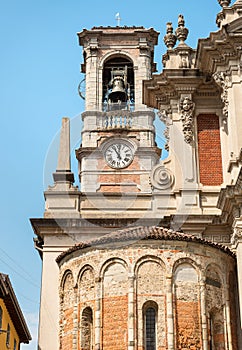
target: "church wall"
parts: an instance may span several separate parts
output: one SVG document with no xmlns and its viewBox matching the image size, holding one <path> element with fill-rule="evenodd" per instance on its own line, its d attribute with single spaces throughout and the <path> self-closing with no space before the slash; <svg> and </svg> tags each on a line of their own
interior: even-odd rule
<svg viewBox="0 0 242 350">
<path fill-rule="evenodd" d="M 173 275 L 174 283 L 174 297 L 175 319 L 176 345 L 178 349 L 196 349 L 201 348 L 201 320 L 200 305 L 199 290 L 198 275 L 196 270 L 191 264 L 187 263 L 182 263 L 177 266 L 174 272 L 174 277 Z"/>
<path fill-rule="evenodd" d="M 231 272 L 229 276 L 229 299 L 231 302 L 230 312 L 231 326 L 232 345 L 233 349 L 238 349 L 238 343 L 237 339 L 239 338 L 237 336 L 241 330 L 237 329 L 236 318 L 238 321 L 238 325 L 239 323 L 239 305 L 238 294 L 234 291 L 238 291 L 238 287 L 236 281 L 235 273 Z"/>
<path fill-rule="evenodd" d="M 104 350 L 129 349 L 145 350 L 145 312 L 149 306 L 154 307 L 156 314 L 156 350 L 164 350 L 172 346 L 185 349 L 205 349 L 205 344 L 209 345 L 211 337 L 211 324 L 213 329 L 212 339 L 215 345 L 224 350 L 230 349 L 228 339 L 235 344 L 236 330 L 232 330 L 236 323 L 234 310 L 226 296 L 229 281 L 220 275 L 227 276 L 234 270 L 234 261 L 232 257 L 217 249 L 196 243 L 169 241 L 151 241 L 147 243 L 138 241 L 130 246 L 119 246 L 115 243 L 102 249 L 93 247 L 72 253 L 70 259 L 64 258 L 60 266 L 61 281 L 67 270 L 71 270 L 74 277 L 73 286 L 78 285 L 78 298 L 73 297 L 73 309 L 69 309 L 63 316 L 64 322 L 69 328 L 73 325 L 73 340 L 66 329 L 60 333 L 62 348 L 67 344 L 71 345 L 77 338 L 78 346 L 73 348 L 80 350 L 88 350 L 95 346 Z M 92 310 L 92 330 L 82 322 L 83 311 L 88 307 Z M 86 343 L 91 342 L 85 345 L 83 341 L 82 329 L 85 325 Z M 75 308 L 78 303 L 78 315 L 75 322 Z"/>
<path fill-rule="evenodd" d="M 72 273 L 68 271 L 64 279 L 63 286 L 63 292 L 61 295 L 62 302 L 61 303 L 61 312 L 60 323 L 61 339 L 60 346 L 61 350 L 67 350 L 71 348 L 72 347 L 73 339 L 73 329 L 74 307 L 74 291 L 73 284 L 74 286 Z"/>
<path fill-rule="evenodd" d="M 213 264 L 207 267 L 206 276 L 206 303 L 208 323 L 208 335 L 209 333 L 208 343 L 217 349 L 225 350 L 226 346 L 225 342 L 224 325 L 224 310 L 225 304 L 223 288 L 223 284 L 220 275 L 218 267 Z"/>
<path fill-rule="evenodd" d="M 78 283 L 78 325 L 79 323 L 78 332 L 78 350 L 88 350 L 92 347 L 94 338 L 93 316 L 95 308 L 95 287 L 94 272 L 91 266 L 87 265 L 81 271 Z M 91 311 L 92 319 L 89 324 L 85 328 L 85 313 L 86 309 Z"/>
<path fill-rule="evenodd" d="M 138 345 L 138 349 L 143 349 L 144 337 L 144 308 L 150 304 L 155 303 L 157 306 L 157 341 L 160 350 L 166 349 L 166 304 L 165 281 L 165 266 L 163 262 L 159 259 L 154 256 L 146 256 L 137 263 L 138 267 L 136 275 L 136 284 L 137 288 L 136 292 L 137 306 L 137 319 Z"/>
<path fill-rule="evenodd" d="M 103 328 L 103 350 L 111 350 L 117 348 L 121 350 L 127 349 L 127 336 L 128 314 L 128 277 L 126 269 L 120 262 L 113 262 L 109 265 L 108 265 L 104 272 L 103 281 L 103 306 L 102 310 Z"/>
</svg>

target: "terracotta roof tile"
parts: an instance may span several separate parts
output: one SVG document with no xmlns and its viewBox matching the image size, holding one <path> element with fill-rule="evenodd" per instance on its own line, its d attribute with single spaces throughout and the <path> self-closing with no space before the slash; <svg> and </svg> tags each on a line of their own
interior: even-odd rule
<svg viewBox="0 0 242 350">
<path fill-rule="evenodd" d="M 219 249 L 228 254 L 235 257 L 235 255 L 229 248 L 218 243 L 215 243 L 195 236 L 179 232 L 173 231 L 174 230 L 156 226 L 139 226 L 135 227 L 131 227 L 112 232 L 103 236 L 99 238 L 93 239 L 86 242 L 81 242 L 75 245 L 62 253 L 56 258 L 57 264 L 66 256 L 74 252 L 85 248 L 97 246 L 101 246 L 107 244 L 119 242 L 130 242 L 140 240 L 154 240 L 183 241 L 200 243 L 206 245 Z"/>
</svg>

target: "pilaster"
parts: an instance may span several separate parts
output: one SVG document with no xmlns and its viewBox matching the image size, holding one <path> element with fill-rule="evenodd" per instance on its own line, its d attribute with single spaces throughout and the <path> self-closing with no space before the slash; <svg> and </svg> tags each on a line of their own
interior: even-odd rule
<svg viewBox="0 0 242 350">
<path fill-rule="evenodd" d="M 231 240 L 232 245 L 236 252 L 237 262 L 237 269 L 238 289 L 239 299 L 240 315 L 242 315 L 242 217 L 236 219 L 233 225 L 233 234 Z M 241 320 L 241 328 L 242 326 L 242 318 Z"/>
<path fill-rule="evenodd" d="M 135 348 L 135 289 L 134 291 L 135 285 L 135 276 L 131 275 L 130 277 L 129 275 L 128 282 L 129 286 L 128 287 L 128 350 L 134 350 Z"/>
<path fill-rule="evenodd" d="M 173 300 L 172 279 L 172 275 L 167 275 L 166 278 L 166 297 L 167 303 L 166 301 L 167 317 L 167 336 L 168 350 L 173 350 L 175 349 L 174 340 L 175 335 L 174 334 L 174 320 L 173 311 L 174 313 Z"/>
<path fill-rule="evenodd" d="M 101 327 L 102 327 L 101 323 L 102 303 L 102 279 L 100 278 L 96 278 L 95 280 L 96 286 L 96 290 L 95 309 L 95 350 L 100 350 L 101 348 Z"/>
</svg>

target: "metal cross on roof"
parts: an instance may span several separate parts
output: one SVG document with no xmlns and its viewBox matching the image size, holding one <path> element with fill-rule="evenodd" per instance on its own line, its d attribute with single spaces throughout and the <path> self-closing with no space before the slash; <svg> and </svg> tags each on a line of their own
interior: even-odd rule
<svg viewBox="0 0 242 350">
<path fill-rule="evenodd" d="M 120 13 L 119 12 L 115 15 L 115 19 L 117 20 L 117 26 L 119 27 L 120 26 L 121 16 L 120 18 Z"/>
</svg>

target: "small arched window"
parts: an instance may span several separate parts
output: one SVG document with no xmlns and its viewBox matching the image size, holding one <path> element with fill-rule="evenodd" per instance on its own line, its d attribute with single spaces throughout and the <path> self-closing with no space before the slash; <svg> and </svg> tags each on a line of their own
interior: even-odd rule
<svg viewBox="0 0 242 350">
<path fill-rule="evenodd" d="M 92 310 L 90 307 L 86 307 L 83 311 L 82 313 L 81 322 L 81 349 L 84 350 L 91 350 L 93 346 L 93 315 Z"/>
<path fill-rule="evenodd" d="M 156 303 L 154 302 L 146 302 L 143 308 L 143 314 L 144 322 L 143 326 L 144 332 L 144 346 L 145 350 L 156 350 L 156 332 L 157 314 L 157 310 L 158 308 Z"/>
</svg>

